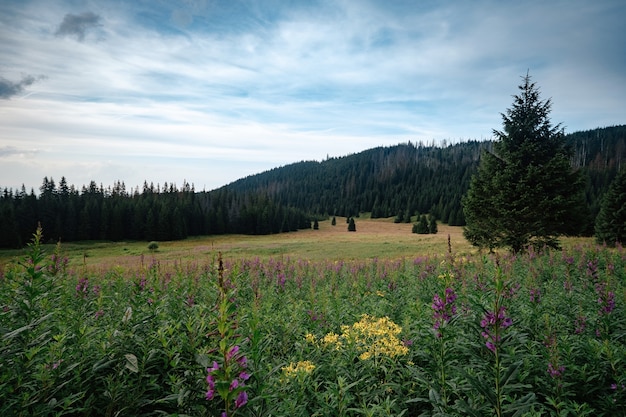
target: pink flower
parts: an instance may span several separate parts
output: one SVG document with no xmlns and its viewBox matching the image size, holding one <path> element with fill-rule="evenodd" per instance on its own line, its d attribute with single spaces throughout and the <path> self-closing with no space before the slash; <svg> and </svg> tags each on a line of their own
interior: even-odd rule
<svg viewBox="0 0 626 417">
<path fill-rule="evenodd" d="M 206 393 L 206 400 L 212 400 L 214 397 L 215 391 L 213 389 L 209 389 Z"/>
<path fill-rule="evenodd" d="M 226 355 L 226 359 L 229 360 L 235 356 L 239 351 L 239 347 L 237 344 L 229 349 Z"/>
<path fill-rule="evenodd" d="M 239 408 L 246 404 L 248 400 L 248 396 L 246 391 L 241 391 L 237 397 L 235 401 L 235 407 L 238 408 Z"/>
<path fill-rule="evenodd" d="M 229 389 L 231 391 L 235 389 L 239 386 L 239 381 L 236 379 L 234 379 L 231 383 Z"/>
</svg>

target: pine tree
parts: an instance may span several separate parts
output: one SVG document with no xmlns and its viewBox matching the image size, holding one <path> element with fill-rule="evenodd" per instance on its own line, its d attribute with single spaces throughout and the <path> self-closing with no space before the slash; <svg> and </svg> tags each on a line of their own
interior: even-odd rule
<svg viewBox="0 0 626 417">
<path fill-rule="evenodd" d="M 315 219 L 313 223 L 313 230 L 319 230 L 319 223 L 317 219 Z"/>
<path fill-rule="evenodd" d="M 429 216 L 428 227 L 429 233 L 432 234 L 437 234 L 438 230 L 437 224 L 435 216 L 431 216 L 433 215 Z"/>
<path fill-rule="evenodd" d="M 537 247 L 548 246 L 556 249 L 559 245 L 558 236 L 565 234 L 575 234 L 583 221 L 585 205 L 581 172 L 571 170 L 570 149 L 566 147 L 561 125 L 552 126 L 549 116 L 551 105 L 551 100 L 542 101 L 536 84 L 526 75 L 512 106 L 503 115 L 503 131 L 494 130 L 495 139 L 493 150 L 483 152 L 477 173 L 472 177 L 469 189 L 463 200 L 466 224 L 464 235 L 474 245 L 491 249 L 498 247 L 508 247 L 514 252 L 521 252 L 530 245 Z"/>
<path fill-rule="evenodd" d="M 421 214 L 420 218 L 418 223 L 414 224 L 412 231 L 413 233 L 424 234 L 428 234 L 429 232 L 428 220 L 425 214 Z"/>
<path fill-rule="evenodd" d="M 356 231 L 356 227 L 355 223 L 354 218 L 351 217 L 349 218 L 348 231 L 354 232 Z"/>
<path fill-rule="evenodd" d="M 611 247 L 618 243 L 622 244 L 626 242 L 626 170 L 622 170 L 620 174 L 613 180 L 607 192 L 603 198 L 600 211 L 596 219 L 595 228 L 596 241 L 600 244 L 605 243 Z"/>
</svg>

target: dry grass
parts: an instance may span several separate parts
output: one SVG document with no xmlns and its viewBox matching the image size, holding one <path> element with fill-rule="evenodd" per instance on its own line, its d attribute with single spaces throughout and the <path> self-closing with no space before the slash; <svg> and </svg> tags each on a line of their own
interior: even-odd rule
<svg viewBox="0 0 626 417">
<path fill-rule="evenodd" d="M 357 232 L 348 232 L 346 218 L 338 218 L 334 227 L 329 220 L 319 222 L 319 230 L 303 230 L 296 232 L 267 236 L 225 235 L 191 238 L 183 241 L 159 242 L 159 249 L 155 252 L 148 251 L 148 242 L 82 243 L 63 244 L 63 251 L 70 259 L 70 267 L 94 270 L 107 270 L 113 267 L 132 268 L 157 260 L 161 265 L 175 264 L 184 265 L 190 262 L 209 262 L 220 251 L 225 258 L 236 260 L 244 258 L 280 258 L 303 259 L 314 261 L 329 260 L 348 260 L 413 258 L 426 255 L 442 255 L 448 252 L 448 236 L 453 253 L 460 255 L 475 253 L 476 249 L 469 244 L 462 235 L 462 228 L 439 224 L 439 232 L 434 235 L 412 234 L 412 223 L 393 223 L 393 219 L 355 219 Z M 21 252 L 4 250 L 0 255 L 0 268 Z M 570 244 L 592 243 L 590 239 L 575 238 Z M 50 245 L 45 248 L 50 254 L 55 248 Z M 566 239 L 564 245 L 569 245 Z"/>
</svg>

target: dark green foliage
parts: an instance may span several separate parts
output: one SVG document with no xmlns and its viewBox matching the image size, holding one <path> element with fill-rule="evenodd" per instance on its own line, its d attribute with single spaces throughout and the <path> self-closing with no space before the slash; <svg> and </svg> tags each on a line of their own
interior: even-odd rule
<svg viewBox="0 0 626 417">
<path fill-rule="evenodd" d="M 353 232 L 357 231 L 356 230 L 356 226 L 355 223 L 354 218 L 351 217 L 349 218 L 348 231 Z"/>
<path fill-rule="evenodd" d="M 605 243 L 610 246 L 614 246 L 616 243 L 623 244 L 626 240 L 626 170 L 622 170 L 621 172 L 611 184 L 610 188 L 603 198 L 600 212 L 596 220 L 595 226 L 596 238 L 599 244 Z"/>
<path fill-rule="evenodd" d="M 319 230 L 319 223 L 317 219 L 315 219 L 313 223 L 313 229 L 315 230 Z"/>
<path fill-rule="evenodd" d="M 428 232 L 431 234 L 437 234 L 438 230 L 436 218 L 434 216 L 430 215 L 428 221 Z"/>
<path fill-rule="evenodd" d="M 419 222 L 413 225 L 412 233 L 422 234 L 426 234 L 430 233 L 429 228 L 428 220 L 426 215 L 422 214 L 419 219 Z"/>
<path fill-rule="evenodd" d="M 332 218 L 331 225 L 334 226 L 336 225 L 336 218 L 334 215 Z"/>
<path fill-rule="evenodd" d="M 474 245 L 491 249 L 498 247 L 508 247 L 514 252 L 519 252 L 531 245 L 535 247 L 558 247 L 559 235 L 577 233 L 585 217 L 584 184 L 581 172 L 573 169 L 571 165 L 571 149 L 567 148 L 560 125 L 552 126 L 549 117 L 552 102 L 540 100 L 539 90 L 527 75 L 520 86 L 520 94 L 515 96 L 513 105 L 503 116 L 504 131 L 493 131 L 498 140 L 493 144 L 493 149 L 483 153 L 478 171 L 472 179 L 468 192 L 463 201 L 466 224 L 465 236 Z"/>
</svg>

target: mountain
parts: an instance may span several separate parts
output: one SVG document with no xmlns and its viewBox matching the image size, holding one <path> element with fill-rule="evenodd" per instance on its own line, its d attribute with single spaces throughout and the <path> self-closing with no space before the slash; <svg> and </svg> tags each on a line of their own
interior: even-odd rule
<svg viewBox="0 0 626 417">
<path fill-rule="evenodd" d="M 408 217 L 420 213 L 430 213 L 442 221 L 454 225 L 463 225 L 464 221 L 461 207 L 461 199 L 468 187 L 470 178 L 477 167 L 482 151 L 491 147 L 491 141 L 469 141 L 442 147 L 410 143 L 387 147 L 380 147 L 339 158 L 331 158 L 321 162 L 305 161 L 288 165 L 244 178 L 222 187 L 235 193 L 244 194 L 262 194 L 282 205 L 291 206 L 319 215 L 355 216 L 360 212 L 371 212 L 373 218 L 396 216 L 396 221 L 410 221 Z M 573 148 L 572 167 L 583 170 L 587 178 L 586 195 L 591 215 L 581 229 L 586 233 L 592 233 L 593 220 L 597 214 L 602 196 L 626 159 L 626 125 L 622 125 L 566 134 L 566 142 Z"/>
</svg>

